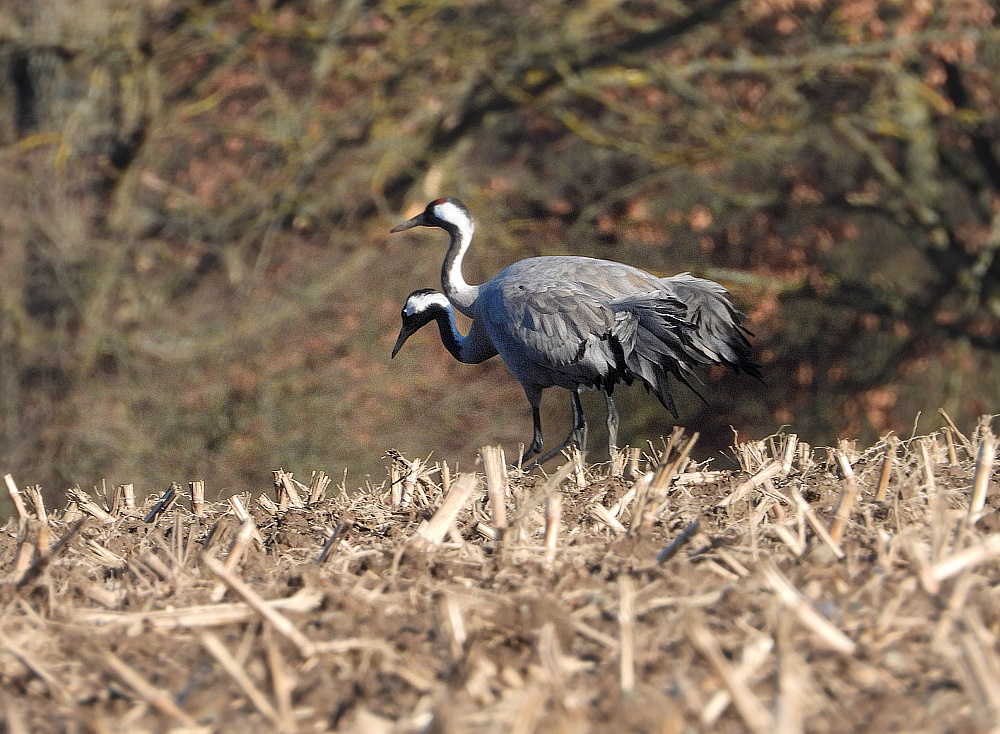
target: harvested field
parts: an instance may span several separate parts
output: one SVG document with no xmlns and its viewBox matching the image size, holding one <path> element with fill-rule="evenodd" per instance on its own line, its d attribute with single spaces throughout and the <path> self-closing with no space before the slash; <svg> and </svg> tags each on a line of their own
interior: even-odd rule
<svg viewBox="0 0 1000 734">
<path fill-rule="evenodd" d="M 73 492 L 67 510 L 45 514 L 38 496 L 7 481 L 19 512 L 0 533 L 5 582 L 0 591 L 0 730 L 6 732 L 556 732 L 969 732 L 993 730 L 1000 716 L 1000 562 L 1000 518 L 992 468 L 996 443 L 985 420 L 970 438 L 953 429 L 861 450 L 849 445 L 814 451 L 787 434 L 736 449 L 743 471 L 715 472 L 687 460 L 692 440 L 677 432 L 655 456 L 624 453 L 614 467 L 570 461 L 550 475 L 506 470 L 498 449 L 483 449 L 482 474 L 457 474 L 398 456 L 388 457 L 392 479 L 379 488 L 345 493 L 320 475 L 303 485 L 280 471 L 265 495 L 202 504 L 198 483 L 134 507 L 123 487 L 105 497 Z"/>
</svg>

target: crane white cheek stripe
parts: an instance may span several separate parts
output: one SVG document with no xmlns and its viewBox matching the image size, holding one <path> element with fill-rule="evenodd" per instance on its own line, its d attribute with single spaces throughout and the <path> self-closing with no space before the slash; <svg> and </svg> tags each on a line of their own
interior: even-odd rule
<svg viewBox="0 0 1000 734">
<path fill-rule="evenodd" d="M 463 212 L 452 202 L 446 201 L 434 206 L 433 213 L 439 218 L 443 220 L 454 224 L 459 227 L 462 231 L 463 236 L 467 239 L 471 239 L 472 233 L 472 226 L 467 215 Z"/>
<path fill-rule="evenodd" d="M 429 292 L 411 296 L 407 301 L 405 306 L 404 313 L 409 316 L 426 311 L 435 305 L 445 308 L 449 307 L 449 303 L 444 295 L 439 292 Z"/>
</svg>

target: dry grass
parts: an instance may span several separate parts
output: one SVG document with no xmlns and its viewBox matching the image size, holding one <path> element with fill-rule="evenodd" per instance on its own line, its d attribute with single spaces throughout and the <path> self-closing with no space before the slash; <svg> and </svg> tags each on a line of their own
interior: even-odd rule
<svg viewBox="0 0 1000 734">
<path fill-rule="evenodd" d="M 205 504 L 198 482 L 135 506 L 124 486 L 102 498 L 74 492 L 65 511 L 44 513 L 39 494 L 5 480 L 19 513 L 2 531 L 5 580 L 0 591 L 0 726 L 5 732 L 124 731 L 605 732 L 721 732 L 990 731 L 1000 718 L 999 498 L 991 481 L 996 443 L 985 421 L 971 438 L 952 429 L 907 441 L 887 440 L 862 452 L 846 442 L 821 457 L 790 434 L 736 448 L 742 472 L 710 472 L 687 459 L 693 440 L 673 435 L 663 455 L 641 457 L 627 451 L 608 466 L 585 466 L 576 456 L 548 477 L 507 468 L 499 450 L 484 450 L 485 475 L 459 474 L 394 454 L 386 486 L 349 495 L 319 474 L 307 485 L 277 470 L 274 495 Z"/>
</svg>

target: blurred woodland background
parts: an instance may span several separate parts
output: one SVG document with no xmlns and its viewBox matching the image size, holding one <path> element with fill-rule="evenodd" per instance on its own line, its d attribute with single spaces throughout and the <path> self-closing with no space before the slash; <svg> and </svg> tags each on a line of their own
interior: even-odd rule
<svg viewBox="0 0 1000 734">
<path fill-rule="evenodd" d="M 5 0 L 0 12 L 0 470 L 56 493 L 73 484 L 134 482 L 143 492 L 199 477 L 221 493 L 266 485 L 271 470 L 349 472 L 348 488 L 382 476 L 386 448 L 470 464 L 479 445 L 500 442 L 512 453 L 531 433 L 527 402 L 499 359 L 474 367 L 453 362 L 431 329 L 412 339 L 393 363 L 388 358 L 405 294 L 438 283 L 446 236 L 426 229 L 389 237 L 388 229 L 441 194 L 463 198 L 480 226 L 465 275 L 480 283 L 514 260 L 537 254 L 579 253 L 623 261 L 666 275 L 685 270 L 724 282 L 749 315 L 768 384 L 720 373 L 706 377 L 707 406 L 680 386 L 681 423 L 703 433 L 702 454 L 730 445 L 733 430 L 758 439 L 785 423 L 814 444 L 936 428 L 943 407 L 963 429 L 997 407 L 1000 342 L 1000 32 L 997 3 L 987 0 L 406 0 L 229 0 Z M 624 438 L 641 444 L 670 430 L 672 419 L 640 389 L 630 389 L 622 406 Z M 546 395 L 546 436 L 555 442 L 568 430 L 568 399 L 562 390 Z M 591 394 L 592 459 L 602 459 L 603 401 Z"/>
</svg>

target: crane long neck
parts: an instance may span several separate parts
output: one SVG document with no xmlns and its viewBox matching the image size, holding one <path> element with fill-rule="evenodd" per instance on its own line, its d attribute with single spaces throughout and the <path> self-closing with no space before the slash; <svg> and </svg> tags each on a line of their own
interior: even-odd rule
<svg viewBox="0 0 1000 734">
<path fill-rule="evenodd" d="M 479 286 L 471 285 L 466 282 L 462 273 L 462 267 L 464 256 L 471 242 L 474 229 L 473 223 L 470 221 L 464 225 L 451 224 L 446 229 L 451 238 L 450 245 L 442 266 L 442 287 L 447 298 L 460 312 L 468 316 L 473 316 L 472 306 L 479 294 Z"/>
<path fill-rule="evenodd" d="M 465 363 L 476 363 L 481 360 L 474 359 L 470 354 L 473 347 L 468 336 L 464 336 L 459 332 L 456 324 L 454 312 L 450 307 L 437 312 L 435 317 L 442 342 L 451 355 L 459 361 Z"/>
</svg>

